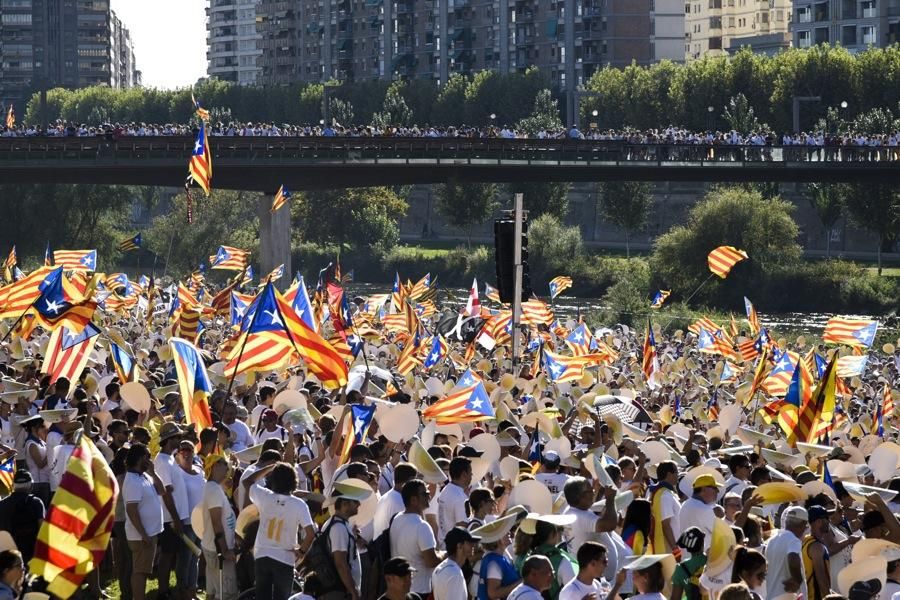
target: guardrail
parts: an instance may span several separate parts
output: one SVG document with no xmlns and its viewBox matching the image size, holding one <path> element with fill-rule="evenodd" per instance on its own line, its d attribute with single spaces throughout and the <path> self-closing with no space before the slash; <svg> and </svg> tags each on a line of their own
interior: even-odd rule
<svg viewBox="0 0 900 600">
<path fill-rule="evenodd" d="M 259 162 L 388 162 L 449 161 L 457 164 L 514 161 L 564 163 L 731 163 L 754 162 L 788 163 L 792 162 L 873 164 L 900 163 L 900 148 L 719 145 L 633 144 L 622 141 L 461 138 L 242 137 L 222 137 L 210 136 L 210 146 L 214 159 Z M 0 137 L 0 162 L 87 161 L 106 163 L 152 159 L 157 160 L 188 160 L 195 140 L 186 137 L 126 137 L 115 139 L 104 137 Z"/>
</svg>

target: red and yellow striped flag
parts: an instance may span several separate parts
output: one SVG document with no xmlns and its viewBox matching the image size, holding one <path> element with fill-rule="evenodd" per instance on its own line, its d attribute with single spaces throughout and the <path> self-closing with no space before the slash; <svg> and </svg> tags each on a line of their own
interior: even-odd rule
<svg viewBox="0 0 900 600">
<path fill-rule="evenodd" d="M 65 472 L 51 503 L 46 520 L 42 524 L 35 544 L 34 557 L 29 563 L 30 571 L 50 582 L 46 592 L 65 600 L 77 592 L 86 575 L 99 567 L 108 546 L 115 516 L 115 507 L 118 490 L 117 482 L 103 456 L 86 435 L 82 435 L 70 458 Z"/>
<path fill-rule="evenodd" d="M 0 318 L 17 318 L 33 304 L 41 295 L 39 286 L 53 269 L 53 267 L 40 267 L 22 279 L 9 285 L 0 288 Z"/>
<path fill-rule="evenodd" d="M 723 279 L 727 277 L 734 265 L 748 258 L 747 252 L 731 246 L 720 246 L 711 251 L 708 255 L 708 266 L 711 272 Z"/>
<path fill-rule="evenodd" d="M 889 419 L 893 415 L 894 409 L 894 404 L 891 392 L 891 390 L 887 384 L 885 384 L 883 389 L 882 412 L 884 419 Z"/>
</svg>

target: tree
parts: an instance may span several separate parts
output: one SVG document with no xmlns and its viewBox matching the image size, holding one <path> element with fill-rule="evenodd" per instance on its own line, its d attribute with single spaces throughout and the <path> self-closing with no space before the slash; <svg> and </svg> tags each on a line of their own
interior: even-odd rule
<svg viewBox="0 0 900 600">
<path fill-rule="evenodd" d="M 334 98 L 330 100 L 331 104 L 330 108 L 332 120 L 337 124 L 348 126 L 354 123 L 353 119 L 354 117 L 353 105 L 348 101 L 344 101 L 339 98 Z"/>
<path fill-rule="evenodd" d="M 399 80 L 392 83 L 386 93 L 382 108 L 382 111 L 373 115 L 373 125 L 380 127 L 385 127 L 393 125 L 404 126 L 409 126 L 413 121 L 413 115 L 412 111 L 408 106 L 402 94 L 404 83 Z"/>
<path fill-rule="evenodd" d="M 492 183 L 461 183 L 457 181 L 451 181 L 446 184 L 439 185 L 436 190 L 436 209 L 447 221 L 450 225 L 465 230 L 467 246 L 471 248 L 471 233 L 474 226 L 483 223 L 491 217 L 497 208 L 497 185 Z"/>
<path fill-rule="evenodd" d="M 529 240 L 529 260 L 531 267 L 533 281 L 544 279 L 563 273 L 570 273 L 576 262 L 584 256 L 584 248 L 580 229 L 576 226 L 568 227 L 564 225 L 553 215 L 546 214 L 530 221 L 528 234 Z"/>
<path fill-rule="evenodd" d="M 630 258 L 630 233 L 641 231 L 646 224 L 653 201 L 651 184 L 644 182 L 603 182 L 598 185 L 598 200 L 602 212 L 605 218 L 623 230 L 626 241 L 626 256 Z"/>
<path fill-rule="evenodd" d="M 857 224 L 878 235 L 877 254 L 878 275 L 882 275 L 882 266 L 881 255 L 883 250 L 888 250 L 900 236 L 900 194 L 891 185 L 880 183 L 862 183 L 849 185 L 846 206 L 852 220 Z"/>
<path fill-rule="evenodd" d="M 527 132 L 530 135 L 534 135 L 543 130 L 549 131 L 561 128 L 562 124 L 559 113 L 558 102 L 553 98 L 550 90 L 545 88 L 538 93 L 535 99 L 533 112 L 529 116 L 519 121 L 516 125 L 516 129 Z"/>
<path fill-rule="evenodd" d="M 568 200 L 571 184 L 566 182 L 511 182 L 504 186 L 510 199 L 517 193 L 523 193 L 523 208 L 527 211 L 530 219 L 534 219 L 543 215 L 552 215 L 562 222 L 568 214 Z"/>
<path fill-rule="evenodd" d="M 729 128 L 742 134 L 746 135 L 759 129 L 760 125 L 752 107 L 743 93 L 739 93 L 735 96 L 731 97 L 728 104 L 725 108 L 723 116 Z"/>
<path fill-rule="evenodd" d="M 848 192 L 847 186 L 842 184 L 814 183 L 809 185 L 809 193 L 808 197 L 810 204 L 815 211 L 824 229 L 826 237 L 826 257 L 830 258 L 830 248 L 833 228 L 842 215 L 844 204 L 843 198 Z"/>
<path fill-rule="evenodd" d="M 339 250 L 354 249 L 382 254 L 392 247 L 399 241 L 399 229 L 398 220 L 407 212 L 408 204 L 389 188 L 382 187 L 335 189 L 295 193 L 293 197 L 292 217 L 293 229 L 304 242 L 337 245 Z"/>
</svg>

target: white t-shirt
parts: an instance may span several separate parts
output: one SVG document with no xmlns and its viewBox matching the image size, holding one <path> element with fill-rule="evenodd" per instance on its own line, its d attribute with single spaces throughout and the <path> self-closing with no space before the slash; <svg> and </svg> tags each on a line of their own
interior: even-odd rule
<svg viewBox="0 0 900 600">
<path fill-rule="evenodd" d="M 885 586 L 881 593 L 880 600 L 892 600 L 894 595 L 900 593 L 900 583 L 894 582 L 889 580 L 885 582 Z"/>
<path fill-rule="evenodd" d="M 605 600 L 605 594 L 601 593 L 602 588 L 600 582 L 595 580 L 589 585 L 580 582 L 576 577 L 564 586 L 559 592 L 558 600 L 582 600 L 586 595 L 594 593 L 598 600 Z"/>
<path fill-rule="evenodd" d="M 247 492 L 243 482 L 260 469 L 258 465 L 259 464 L 255 463 L 247 467 L 242 474 L 236 492 L 237 497 L 236 500 L 236 504 L 240 511 L 245 505 Z M 259 480 L 249 487 L 253 488 L 258 487 L 263 489 L 262 480 Z"/>
<path fill-rule="evenodd" d="M 431 579 L 433 569 L 426 566 L 422 557 L 422 552 L 436 548 L 436 541 L 430 525 L 418 514 L 401 513 L 395 518 L 391 526 L 390 538 L 391 546 L 391 557 L 401 556 L 405 557 L 416 571 L 413 575 L 411 591 L 422 595 L 426 595 L 431 592 Z"/>
<path fill-rule="evenodd" d="M 270 432 L 264 428 L 258 432 L 257 439 L 257 443 L 262 443 L 269 439 L 277 439 L 286 444 L 289 440 L 289 436 L 282 426 L 277 426 L 274 431 Z"/>
<path fill-rule="evenodd" d="M 766 561 L 768 565 L 768 571 L 766 579 L 766 598 L 775 598 L 786 593 L 783 582 L 791 577 L 788 565 L 788 555 L 797 553 L 800 564 L 802 582 L 800 592 L 803 598 L 807 598 L 807 589 L 801 556 L 802 543 L 800 539 L 787 529 L 782 529 L 767 543 L 765 554 Z"/>
<path fill-rule="evenodd" d="M 187 494 L 188 502 L 188 514 L 190 514 L 197 505 L 202 501 L 206 482 L 203 472 L 198 469 L 200 468 L 195 466 L 193 471 L 189 473 L 181 469 L 184 482 Z"/>
<path fill-rule="evenodd" d="M 468 499 L 466 491 L 461 487 L 453 483 L 448 483 L 438 496 L 438 542 L 440 547 L 444 548 L 444 539 L 447 533 L 458 523 L 465 523 L 468 518 L 466 514 L 465 505 Z"/>
<path fill-rule="evenodd" d="M 671 530 L 676 540 L 681 532 L 681 528 L 679 516 L 682 504 L 679 501 L 676 493 L 668 490 L 661 492 L 660 508 L 661 512 L 660 517 L 662 521 L 670 519 Z"/>
<path fill-rule="evenodd" d="M 216 552 L 215 541 L 215 534 L 212 524 L 212 519 L 209 510 L 213 508 L 221 508 L 221 522 L 226 542 L 228 548 L 234 548 L 235 539 L 235 526 L 236 520 L 234 511 L 221 486 L 213 481 L 207 481 L 203 489 L 203 517 L 204 529 L 201 544 L 203 549 Z"/>
<path fill-rule="evenodd" d="M 456 562 L 451 559 L 444 559 L 434 570 L 431 583 L 432 585 L 434 600 L 468 600 L 467 593 L 467 588 L 463 572 L 461 568 Z"/>
<path fill-rule="evenodd" d="M 293 566 L 295 562 L 294 548 L 298 546 L 298 531 L 313 524 L 309 509 L 303 500 L 293 496 L 277 494 L 266 488 L 252 486 L 249 493 L 251 502 L 257 506 L 260 515 L 259 526 L 254 547 L 254 555 L 256 559 L 266 557 Z"/>
<path fill-rule="evenodd" d="M 587 541 L 600 541 L 600 534 L 596 532 L 596 524 L 600 517 L 591 511 L 575 508 L 570 506 L 563 513 L 576 516 L 576 521 L 566 528 L 566 535 L 569 540 L 568 548 L 571 555 L 576 555 L 579 548 Z"/>
<path fill-rule="evenodd" d="M 563 492 L 565 484 L 569 480 L 569 476 L 563 473 L 539 473 L 535 475 L 535 479 L 545 485 L 554 496 L 555 496 Z"/>
<path fill-rule="evenodd" d="M 238 452 L 254 445 L 255 445 L 254 438 L 248 426 L 241 421 L 235 419 L 234 423 L 226 425 L 234 435 L 234 440 L 231 447 L 232 451 Z"/>
<path fill-rule="evenodd" d="M 33 438 L 28 438 L 24 447 L 26 465 L 33 478 L 33 483 L 49 483 L 51 479 L 51 465 L 48 454 L 47 445 L 43 441 Z M 38 467 L 36 462 L 32 459 L 31 450 L 32 446 L 36 447 L 38 452 L 39 457 L 47 459 L 47 464 L 43 467 Z"/>
<path fill-rule="evenodd" d="M 50 487 L 54 492 L 58 487 L 62 477 L 65 473 L 68 461 L 74 449 L 74 445 L 68 444 L 61 444 L 53 448 L 50 461 L 51 470 Z"/>
<path fill-rule="evenodd" d="M 154 466 L 156 473 L 166 488 L 172 487 L 171 493 L 177 512 L 176 517 L 180 522 L 190 518 L 190 514 L 186 487 L 183 470 L 176 464 L 172 455 L 159 452 L 154 460 Z M 170 523 L 172 518 L 164 502 L 164 523 Z"/>
<path fill-rule="evenodd" d="M 698 499 L 692 497 L 685 501 L 680 508 L 678 520 L 680 529 L 675 532 L 677 538 L 681 533 L 694 526 L 698 527 L 705 535 L 704 549 L 708 549 L 710 545 L 712 537 L 712 532 L 715 520 L 714 505 L 709 505 Z"/>
<path fill-rule="evenodd" d="M 123 484 L 123 494 L 126 505 L 134 503 L 138 504 L 138 510 L 141 522 L 147 535 L 151 537 L 160 534 L 163 529 L 163 516 L 162 501 L 148 475 L 126 472 Z M 125 527 L 126 531 L 126 538 L 131 541 L 141 541 L 141 536 L 126 511 Z"/>
<path fill-rule="evenodd" d="M 667 600 L 666 596 L 661 593 L 653 593 L 639 594 L 631 597 L 631 600 Z"/>
<path fill-rule="evenodd" d="M 351 534 L 350 525 L 344 521 L 333 517 L 323 526 L 323 530 L 327 527 L 330 522 L 334 521 L 328 532 L 329 538 L 329 542 L 332 552 L 338 551 L 346 553 L 350 568 L 351 576 L 354 582 L 357 592 L 361 592 L 361 585 L 362 575 L 360 558 L 359 553 L 355 539 Z"/>
<path fill-rule="evenodd" d="M 529 586 L 523 582 L 516 586 L 509 595 L 507 600 L 543 600 L 542 594 L 537 590 Z"/>
<path fill-rule="evenodd" d="M 388 526 L 392 517 L 404 510 L 404 506 L 400 492 L 392 489 L 379 498 L 375 514 L 373 520 L 373 539 L 376 539 Z"/>
</svg>

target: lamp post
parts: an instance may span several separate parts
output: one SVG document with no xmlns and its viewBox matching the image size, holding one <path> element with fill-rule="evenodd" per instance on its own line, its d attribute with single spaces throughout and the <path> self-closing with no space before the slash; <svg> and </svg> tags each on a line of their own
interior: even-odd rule
<svg viewBox="0 0 900 600">
<path fill-rule="evenodd" d="M 597 119 L 599 113 L 597 109 L 593 109 L 591 113 L 593 118 L 593 120 L 590 124 L 591 129 L 596 129 L 598 128 L 598 124 Z"/>
<path fill-rule="evenodd" d="M 714 106 L 710 105 L 707 108 L 708 113 L 707 122 L 707 130 L 710 131 L 712 130 L 712 124 L 713 118 Z"/>
<path fill-rule="evenodd" d="M 490 122 L 492 130 L 495 127 L 496 113 L 492 113 L 488 116 L 490 116 Z"/>
</svg>

